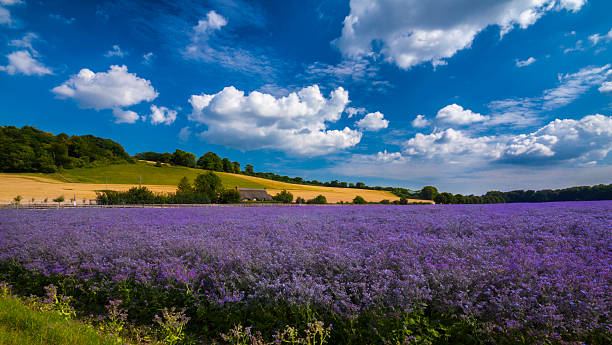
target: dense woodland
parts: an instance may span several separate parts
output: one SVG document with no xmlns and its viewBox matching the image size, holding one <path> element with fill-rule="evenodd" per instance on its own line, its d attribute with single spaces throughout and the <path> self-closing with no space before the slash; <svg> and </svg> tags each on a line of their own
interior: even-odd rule
<svg viewBox="0 0 612 345">
<path fill-rule="evenodd" d="M 20 129 L 12 126 L 0 127 L 0 172 L 34 172 L 51 173 L 63 168 L 68 169 L 78 167 L 93 167 L 120 163 L 133 162 L 130 156 L 121 145 L 109 139 L 104 139 L 90 135 L 76 136 L 78 135 L 69 136 L 63 133 L 57 135 L 39 130 L 33 127 L 25 126 Z"/>
<path fill-rule="evenodd" d="M 173 153 L 142 152 L 135 155 L 135 159 L 150 161 L 207 170 L 248 175 L 289 183 L 332 187 L 380 190 L 388 191 L 401 198 L 401 204 L 407 203 L 406 199 L 416 198 L 435 201 L 440 204 L 466 204 L 571 201 L 612 200 L 612 184 L 607 185 L 583 186 L 552 190 L 518 190 L 506 192 L 490 191 L 483 195 L 465 195 L 440 192 L 434 186 L 427 186 L 418 191 L 396 187 L 369 186 L 362 182 L 352 183 L 336 180 L 325 182 L 281 175 L 269 172 L 255 172 L 252 164 L 245 164 L 243 170 L 240 163 L 226 158 L 222 158 L 213 152 L 208 152 L 198 158 L 195 154 L 178 149 Z M 49 173 L 64 169 L 80 167 L 94 167 L 112 164 L 130 163 L 134 161 L 121 145 L 111 140 L 88 135 L 78 136 L 69 136 L 63 133 L 56 135 L 28 126 L 18 128 L 11 126 L 0 127 L 0 172 L 38 172 Z"/>
</svg>

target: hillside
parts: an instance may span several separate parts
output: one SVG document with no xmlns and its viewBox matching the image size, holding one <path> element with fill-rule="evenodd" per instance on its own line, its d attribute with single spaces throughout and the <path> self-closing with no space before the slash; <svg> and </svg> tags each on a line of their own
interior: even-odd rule
<svg viewBox="0 0 612 345">
<path fill-rule="evenodd" d="M 65 170 L 61 173 L 28 173 L 0 174 L 0 203 L 8 203 L 17 195 L 21 195 L 23 199 L 22 203 L 29 203 L 33 197 L 38 203 L 46 198 L 50 200 L 60 195 L 64 195 L 67 200 L 75 196 L 78 202 L 95 198 L 95 191 L 104 189 L 125 190 L 139 184 L 140 178 L 143 184 L 155 192 L 173 192 L 180 179 L 184 176 L 191 180 L 206 170 L 175 166 L 167 166 L 157 167 L 153 164 L 145 162 L 138 162 L 134 164 L 119 164 L 93 168 L 77 168 Z M 392 201 L 399 198 L 388 191 L 384 191 L 303 185 L 280 182 L 251 176 L 221 172 L 214 172 L 219 175 L 225 187 L 254 188 L 266 188 L 272 196 L 283 189 L 287 189 L 296 197 L 300 196 L 308 200 L 319 194 L 323 194 L 331 204 L 340 201 L 348 202 L 358 195 L 371 202 L 376 202 L 386 199 Z"/>
</svg>

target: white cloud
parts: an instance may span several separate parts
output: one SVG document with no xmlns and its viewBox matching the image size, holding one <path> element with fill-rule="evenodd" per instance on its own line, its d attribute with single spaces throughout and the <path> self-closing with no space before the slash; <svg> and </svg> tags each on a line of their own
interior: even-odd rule
<svg viewBox="0 0 612 345">
<path fill-rule="evenodd" d="M 408 156 L 412 156 L 421 157 L 429 159 L 440 159 L 450 161 L 459 156 L 467 157 L 472 156 L 479 158 L 498 158 L 500 148 L 496 148 L 494 136 L 472 137 L 459 130 L 450 128 L 442 131 L 435 132 L 428 135 L 418 133 L 412 138 L 405 142 L 403 146 L 403 153 Z"/>
<path fill-rule="evenodd" d="M 202 138 L 214 143 L 245 150 L 270 149 L 279 150 L 298 155 L 313 156 L 334 152 L 354 146 L 361 140 L 362 133 L 347 127 L 341 130 L 328 129 L 328 123 L 337 123 L 349 101 L 348 92 L 339 87 L 331 92 L 329 98 L 324 98 L 316 84 L 282 97 L 276 97 L 272 95 L 254 91 L 248 95 L 232 86 L 227 87 L 215 94 L 192 95 L 189 100 L 194 110 L 189 116 L 189 120 L 205 124 L 209 128 L 200 134 Z"/>
<path fill-rule="evenodd" d="M 532 57 L 527 58 L 529 59 L 523 60 L 516 60 L 516 66 L 519 67 L 524 67 L 528 66 L 532 64 L 536 61 L 536 59 Z"/>
<path fill-rule="evenodd" d="M 12 20 L 10 13 L 6 8 L 2 7 L 0 7 L 0 25 L 5 24 L 3 25 L 7 25 L 11 24 Z"/>
<path fill-rule="evenodd" d="M 122 66 L 112 65 L 108 71 L 95 73 L 88 69 L 81 69 L 79 73 L 70 77 L 66 82 L 52 89 L 57 98 L 64 99 L 73 98 L 81 108 L 89 108 L 98 110 L 103 109 L 111 109 L 130 106 L 145 101 L 151 101 L 159 95 L 148 80 L 138 77 L 134 74 L 129 72 L 125 65 Z"/>
<path fill-rule="evenodd" d="M 607 72 L 609 71 L 612 65 L 608 64 L 600 67 L 589 67 L 583 68 L 577 72 L 572 74 L 559 75 L 560 85 L 556 88 L 544 91 L 542 98 L 544 109 L 552 109 L 567 105 L 572 102 L 588 90 L 594 86 L 599 85 L 605 80 Z"/>
<path fill-rule="evenodd" d="M 600 35 L 602 34 L 597 34 L 597 33 L 590 36 L 589 35 L 589 39 L 593 45 L 597 45 L 599 42 L 603 41 L 607 42 L 612 41 L 612 27 L 609 32 L 606 34 Z"/>
<path fill-rule="evenodd" d="M 345 110 L 345 111 L 348 115 L 348 117 L 349 119 L 356 115 L 362 114 L 366 112 L 366 109 L 362 107 L 347 107 Z"/>
<path fill-rule="evenodd" d="M 429 125 L 430 121 L 426 119 L 424 115 L 417 115 L 413 121 L 411 123 L 413 127 L 417 128 L 421 128 L 425 127 Z"/>
<path fill-rule="evenodd" d="M 39 39 L 39 36 L 36 34 L 31 32 L 27 32 L 21 39 L 16 39 L 12 40 L 9 42 L 9 46 L 10 46 L 29 49 L 33 56 L 38 56 L 38 52 L 33 48 L 32 42 Z"/>
<path fill-rule="evenodd" d="M 9 10 L 2 6 L 10 6 L 23 3 L 23 1 L 19 0 L 0 0 L 0 25 L 8 25 L 10 26 L 13 22 L 11 15 Z"/>
<path fill-rule="evenodd" d="M 189 126 L 185 126 L 187 127 L 183 127 L 179 132 L 178 136 L 181 141 L 184 142 L 188 141 L 191 136 L 192 132 Z"/>
<path fill-rule="evenodd" d="M 7 56 L 9 63 L 5 66 L 0 66 L 0 70 L 6 72 L 11 75 L 16 74 L 32 75 L 36 75 L 40 76 L 48 74 L 52 74 L 52 70 L 45 66 L 40 62 L 33 58 L 29 51 L 25 50 L 17 51 L 12 53 Z"/>
<path fill-rule="evenodd" d="M 569 47 L 564 49 L 563 52 L 565 54 L 576 51 L 582 51 L 585 49 L 583 45 L 583 41 L 578 39 L 573 47 Z"/>
<path fill-rule="evenodd" d="M 177 115 L 177 111 L 169 109 L 165 107 L 158 107 L 155 105 L 151 105 L 150 109 L 151 113 L 149 117 L 151 124 L 164 124 L 169 125 L 173 123 L 176 119 Z"/>
<path fill-rule="evenodd" d="M 119 109 L 121 108 L 114 108 L 113 110 L 113 114 L 115 118 L 115 123 L 128 123 L 132 124 L 139 120 L 140 116 L 136 113 L 134 111 Z"/>
<path fill-rule="evenodd" d="M 366 131 L 378 131 L 388 127 L 389 121 L 385 119 L 383 114 L 378 111 L 377 112 L 369 113 L 362 119 L 356 122 L 356 126 Z"/>
<path fill-rule="evenodd" d="M 457 51 L 470 47 L 476 35 L 490 25 L 500 26 L 500 34 L 504 35 L 517 26 L 524 29 L 533 24 L 547 12 L 561 10 L 578 11 L 585 4 L 587 0 L 513 0 L 481 1 L 476 3 L 472 0 L 460 0 L 456 1 L 440 0 L 423 1 L 419 0 L 396 1 L 392 0 L 352 0 L 350 4 L 350 14 L 345 18 L 341 37 L 336 40 L 335 44 L 345 56 L 352 58 L 381 55 L 388 61 L 394 63 L 404 70 L 427 61 L 435 65 L 445 64 L 444 59 L 454 56 Z"/>
<path fill-rule="evenodd" d="M 197 25 L 193 26 L 191 36 L 191 42 L 187 46 L 182 53 L 186 59 L 192 59 L 209 63 L 213 63 L 231 69 L 246 72 L 252 72 L 266 76 L 270 76 L 275 70 L 266 54 L 257 54 L 243 48 L 235 46 L 235 40 L 229 40 L 219 33 L 228 24 L 228 20 L 214 11 L 207 12 L 206 18 L 199 20 Z M 282 63 L 276 60 L 275 65 Z"/>
<path fill-rule="evenodd" d="M 439 110 L 435 118 L 442 123 L 450 124 L 455 125 L 465 125 L 478 122 L 483 122 L 489 119 L 489 116 L 484 116 L 478 113 L 475 113 L 468 109 L 464 109 L 462 106 L 455 104 L 451 104 Z"/>
<path fill-rule="evenodd" d="M 610 81 L 609 81 L 602 83 L 602 84 L 598 89 L 600 92 L 605 93 L 612 93 L 612 82 Z"/>
<path fill-rule="evenodd" d="M 200 19 L 197 24 L 194 28 L 195 32 L 199 34 L 207 34 L 211 31 L 218 30 L 223 26 L 227 25 L 227 20 L 222 16 L 218 14 L 213 10 L 208 12 L 205 19 Z"/>
<path fill-rule="evenodd" d="M 404 143 L 402 152 L 404 156 L 447 161 L 456 164 L 472 164 L 478 161 L 485 163 L 492 163 L 497 162 L 523 165 L 528 164 L 546 164 L 573 161 L 583 163 L 603 160 L 612 149 L 612 116 L 606 116 L 598 114 L 586 116 L 578 120 L 571 119 L 555 120 L 535 131 L 530 133 L 515 135 L 487 136 L 474 137 L 460 130 L 450 129 L 435 132 L 427 135 L 419 133 Z"/>
<path fill-rule="evenodd" d="M 610 74 L 612 65 L 608 64 L 600 67 L 594 66 L 585 67 L 574 73 L 560 74 L 558 78 L 559 82 L 558 86 L 550 89 L 544 90 L 540 96 L 514 99 L 509 99 L 494 101 L 487 106 L 493 111 L 490 121 L 486 121 L 489 125 L 506 124 L 510 123 L 514 125 L 526 126 L 535 124 L 542 112 L 560 108 L 571 103 L 595 86 L 601 86 Z"/>
<path fill-rule="evenodd" d="M 111 57 L 116 56 L 122 58 L 127 54 L 126 52 L 122 51 L 119 45 L 113 45 L 111 50 L 107 51 L 104 55 L 106 57 Z"/>
</svg>

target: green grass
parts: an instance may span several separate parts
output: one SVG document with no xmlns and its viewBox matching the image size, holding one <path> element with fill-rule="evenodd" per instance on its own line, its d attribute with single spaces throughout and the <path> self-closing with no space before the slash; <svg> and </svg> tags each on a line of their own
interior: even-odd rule
<svg viewBox="0 0 612 345">
<path fill-rule="evenodd" d="M 115 344 L 111 339 L 104 338 L 96 333 L 93 328 L 77 321 L 71 321 L 65 320 L 56 313 L 49 311 L 37 311 L 27 306 L 20 300 L 16 298 L 6 297 L 0 297 L 0 345 L 16 345 L 29 344 L 33 345 L 44 344 L 102 344 L 106 345 Z"/>
<path fill-rule="evenodd" d="M 107 183 L 112 184 L 138 184 L 141 176 L 142 178 L 142 184 L 157 185 L 177 185 L 182 177 L 185 176 L 192 181 L 200 174 L 206 172 L 201 169 L 196 169 L 178 166 L 167 166 L 157 167 L 151 164 L 140 162 L 133 164 L 121 164 L 92 168 L 83 168 L 67 169 L 55 174 L 36 174 L 36 176 L 51 177 L 66 182 L 77 182 L 103 184 Z M 218 174 L 221 179 L 224 186 L 229 187 L 238 186 L 242 188 L 264 188 L 269 187 L 264 184 L 242 178 L 238 175 L 228 174 Z"/>
</svg>

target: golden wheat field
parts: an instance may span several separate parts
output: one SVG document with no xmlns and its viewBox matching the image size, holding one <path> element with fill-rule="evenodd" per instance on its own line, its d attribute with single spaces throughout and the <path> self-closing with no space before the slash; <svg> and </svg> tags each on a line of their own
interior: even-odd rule
<svg viewBox="0 0 612 345">
<path fill-rule="evenodd" d="M 96 198 L 96 191 L 107 189 L 121 191 L 138 185 L 131 184 L 70 183 L 50 178 L 17 174 L 0 174 L 0 204 L 10 204 L 18 194 L 22 197 L 21 204 L 36 203 L 43 203 L 45 199 L 50 203 L 59 196 L 64 196 L 67 202 L 75 198 L 78 204 L 87 203 L 91 200 Z M 260 182 L 265 181 L 266 185 L 272 188 L 266 189 L 271 196 L 282 190 L 286 189 L 293 194 L 294 198 L 301 197 L 307 200 L 315 197 L 320 194 L 324 195 L 329 203 L 335 203 L 340 201 L 349 202 L 357 195 L 362 196 L 367 202 L 378 202 L 384 199 L 392 201 L 399 198 L 388 191 L 367 190 L 300 185 L 274 181 L 243 175 L 235 175 L 246 180 Z M 154 192 L 161 193 L 175 192 L 176 186 L 171 185 L 156 185 L 142 184 Z M 422 200 L 409 200 L 409 202 L 419 202 Z"/>
</svg>

